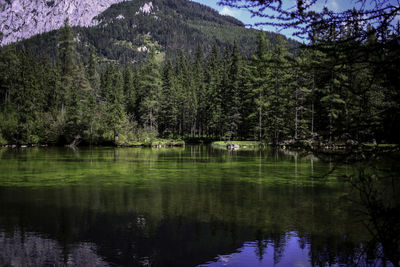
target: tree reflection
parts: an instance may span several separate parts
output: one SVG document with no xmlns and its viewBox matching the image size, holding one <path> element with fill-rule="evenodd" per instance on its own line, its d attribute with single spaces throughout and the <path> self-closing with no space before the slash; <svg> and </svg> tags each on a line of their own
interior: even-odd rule
<svg viewBox="0 0 400 267">
<path fill-rule="evenodd" d="M 355 189 L 355 193 L 359 195 L 358 202 L 354 201 L 359 209 L 358 212 L 363 221 L 365 226 L 373 237 L 366 246 L 366 253 L 370 259 L 380 258 L 384 261 L 389 260 L 395 266 L 400 266 L 400 212 L 399 181 L 397 176 L 392 176 L 383 173 L 377 174 L 378 168 L 360 169 L 358 177 L 352 181 L 353 188 Z"/>
<path fill-rule="evenodd" d="M 329 165 L 310 156 L 304 157 L 299 153 L 240 152 L 226 153 L 220 151 L 215 154 L 206 149 L 196 151 L 190 150 L 143 150 L 118 150 L 118 157 L 113 150 L 93 152 L 82 149 L 78 159 L 73 153 L 51 162 L 57 168 L 68 170 L 67 174 L 73 176 L 85 170 L 94 168 L 98 171 L 87 176 L 90 181 L 83 183 L 26 187 L 0 186 L 0 235 L 8 235 L 18 239 L 14 233 L 36 233 L 29 235 L 52 240 L 45 245 L 36 246 L 39 252 L 47 251 L 45 247 L 55 247 L 57 261 L 66 262 L 72 257 L 87 257 L 96 261 L 95 256 L 85 255 L 92 251 L 101 260 L 112 265 L 193 266 L 211 261 L 218 255 L 227 255 L 235 253 L 247 243 L 252 243 L 251 250 L 259 263 L 271 258 L 271 263 L 283 264 L 293 251 L 289 247 L 294 239 L 298 250 L 307 250 L 310 264 L 314 266 L 324 266 L 336 264 L 365 265 L 377 259 L 377 265 L 384 264 L 387 259 L 395 263 L 398 258 L 398 207 L 398 183 L 395 191 L 387 192 L 392 180 L 385 179 L 378 172 L 376 180 L 371 172 L 360 174 L 365 180 L 353 178 L 354 186 L 351 192 L 347 182 L 316 179 L 309 183 L 308 179 L 311 173 L 322 175 Z M 46 162 L 11 162 L 17 166 L 38 170 L 40 164 L 48 165 L 53 152 L 48 155 L 35 151 L 31 154 L 27 153 L 24 157 L 44 158 Z M 354 204 L 344 201 L 344 195 L 356 201 L 360 211 L 359 221 L 355 221 Z M 20 255 L 21 242 L 12 241 L 8 247 L 16 255 Z M 0 249 L 0 264 L 10 262 L 10 253 Z M 75 251 L 81 244 L 92 244 L 89 250 Z M 361 222 L 366 219 L 371 230 L 369 234 L 363 227 Z M 5 151 L 4 159 L 18 156 Z M 103 177 L 114 184 L 101 183 Z M 275 178 L 281 183 L 270 183 Z M 285 177 L 279 181 L 278 176 Z M 118 177 L 110 176 L 116 173 Z"/>
<path fill-rule="evenodd" d="M 55 241 L 51 239 L 43 237 L 35 233 L 29 232 L 24 232 L 16 231 L 6 235 L 0 232 L 0 265 L 3 266 L 89 266 L 109 266 L 97 253 L 96 245 L 83 242 L 77 245 L 69 245 L 70 249 L 66 253 L 60 245 Z"/>
<path fill-rule="evenodd" d="M 345 181 L 349 181 L 352 189 L 347 198 L 351 210 L 354 214 L 359 222 L 363 224 L 370 234 L 370 238 L 363 241 L 362 246 L 347 257 L 347 264 L 358 265 L 385 265 L 388 260 L 395 266 L 400 266 L 400 185 L 399 176 L 400 170 L 398 164 L 400 161 L 398 147 L 382 148 L 377 146 L 369 150 L 355 152 L 351 151 L 336 157 L 329 156 L 329 160 L 323 155 L 319 155 L 322 160 L 336 163 L 334 167 L 329 169 L 329 173 L 334 172 L 336 168 L 342 164 L 356 166 L 356 174 L 352 173 L 344 176 Z"/>
</svg>

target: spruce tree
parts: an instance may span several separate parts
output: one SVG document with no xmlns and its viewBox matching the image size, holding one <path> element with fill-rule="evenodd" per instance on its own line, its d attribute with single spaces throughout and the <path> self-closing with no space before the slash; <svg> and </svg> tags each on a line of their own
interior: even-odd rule
<svg viewBox="0 0 400 267">
<path fill-rule="evenodd" d="M 120 71 L 117 67 L 110 64 L 102 75 L 101 82 L 101 95 L 103 99 L 104 103 L 103 112 L 104 110 L 103 117 L 105 125 L 105 132 L 108 133 L 107 136 L 116 143 L 117 143 L 120 134 L 124 124 L 127 120 L 124 106 L 123 93 L 123 79 L 122 75 Z"/>
<path fill-rule="evenodd" d="M 206 97 L 207 105 L 206 109 L 207 125 L 206 135 L 216 137 L 219 133 L 219 122 L 221 117 L 222 109 L 221 102 L 222 104 L 222 98 L 219 85 L 221 80 L 220 73 L 220 66 L 218 48 L 215 43 L 211 52 L 208 57 L 207 67 L 205 71 L 206 93 Z"/>
<path fill-rule="evenodd" d="M 141 71 L 138 89 L 139 96 L 138 99 L 140 99 L 139 104 L 139 108 L 140 118 L 142 125 L 152 133 L 157 133 L 158 124 L 157 126 L 160 104 L 160 95 L 162 87 L 162 83 L 160 71 L 160 66 L 155 57 L 156 53 L 155 49 L 151 49 L 150 55 L 147 62 L 144 66 Z"/>
<path fill-rule="evenodd" d="M 271 53 L 268 40 L 266 40 L 265 33 L 261 31 L 258 38 L 257 49 L 252 57 L 251 70 L 252 88 L 251 97 L 254 102 L 254 108 L 249 113 L 248 120 L 252 121 L 254 137 L 261 141 L 264 137 L 265 131 L 264 127 L 266 124 L 265 119 L 269 116 L 266 116 L 266 112 L 269 111 L 271 105 L 270 94 L 270 86 L 271 68 L 270 70 Z"/>
<path fill-rule="evenodd" d="M 159 132 L 161 136 L 165 137 L 169 137 L 176 136 L 177 132 L 178 112 L 177 97 L 175 76 L 174 73 L 175 73 L 171 61 L 167 61 L 163 69 L 162 78 L 162 91 L 160 105 L 159 128 Z"/>
<path fill-rule="evenodd" d="M 124 89 L 125 107 L 126 113 L 127 111 L 128 116 L 133 117 L 136 109 L 136 89 L 135 87 L 133 74 L 130 66 L 126 65 L 123 72 L 124 85 Z"/>
<path fill-rule="evenodd" d="M 227 118 L 229 125 L 230 136 L 237 139 L 239 134 L 239 127 L 242 120 L 242 116 L 240 112 L 242 108 L 242 104 L 240 96 L 242 95 L 241 89 L 243 88 L 241 83 L 245 78 L 243 76 L 243 72 L 242 67 L 243 69 L 242 59 L 236 41 L 233 46 L 232 57 L 229 74 L 229 85 L 230 103 L 231 107 L 228 112 Z"/>
<path fill-rule="evenodd" d="M 207 107 L 207 100 L 206 87 L 204 79 L 205 79 L 204 70 L 204 59 L 203 50 L 200 44 L 198 44 L 195 60 L 193 65 L 193 69 L 192 73 L 193 77 L 193 88 L 195 92 L 198 105 L 197 116 L 198 134 L 201 136 L 205 134 L 206 125 Z"/>
<path fill-rule="evenodd" d="M 61 85 L 59 94 L 60 102 L 61 114 L 65 114 L 65 107 L 69 91 L 72 85 L 73 79 L 73 75 L 76 70 L 76 53 L 72 30 L 69 24 L 69 20 L 67 18 L 64 23 L 64 26 L 61 30 L 61 34 L 59 38 L 58 51 L 58 55 L 61 73 Z"/>
<path fill-rule="evenodd" d="M 274 145 L 279 144 L 281 140 L 289 135 L 291 129 L 293 129 L 292 125 L 293 111 L 293 103 L 289 86 L 290 84 L 290 77 L 292 68 L 289 59 L 290 54 L 287 49 L 286 42 L 283 36 L 278 36 L 272 52 L 270 88 L 271 90 L 269 96 L 268 95 L 270 105 L 267 109 L 268 115 L 268 120 L 267 131 Z"/>
</svg>

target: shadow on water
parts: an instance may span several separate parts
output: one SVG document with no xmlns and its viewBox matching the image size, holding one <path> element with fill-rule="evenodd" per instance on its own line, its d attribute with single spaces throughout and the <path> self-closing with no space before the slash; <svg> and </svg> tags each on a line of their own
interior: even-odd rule
<svg viewBox="0 0 400 267">
<path fill-rule="evenodd" d="M 388 194 L 388 188 L 392 189 L 386 179 L 378 179 L 366 172 L 352 176 L 359 166 L 340 166 L 328 177 L 330 164 L 311 155 L 303 155 L 296 152 L 246 151 L 216 151 L 206 146 L 190 146 L 185 148 L 169 149 L 120 149 L 110 148 L 80 149 L 79 152 L 53 148 L 18 151 L 0 150 L 0 265 L 57 266 L 69 265 L 88 266 L 277 266 L 319 266 L 335 265 L 366 266 L 398 266 L 398 191 Z M 351 185 L 339 176 L 353 177 Z M 372 177 L 364 180 L 360 177 Z"/>
<path fill-rule="evenodd" d="M 400 266 L 400 184 L 399 177 L 391 172 L 387 173 L 387 167 L 384 171 L 375 166 L 367 168 L 360 168 L 358 175 L 350 181 L 352 185 L 354 195 L 351 201 L 357 209 L 355 214 L 358 214 L 364 225 L 372 237 L 367 244 L 365 248 L 365 253 L 371 259 L 376 258 L 385 261 L 389 261 L 395 266 Z"/>
</svg>

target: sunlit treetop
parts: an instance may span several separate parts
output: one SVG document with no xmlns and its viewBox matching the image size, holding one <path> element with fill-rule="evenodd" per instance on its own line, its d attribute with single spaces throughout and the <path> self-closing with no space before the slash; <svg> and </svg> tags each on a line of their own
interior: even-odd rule
<svg viewBox="0 0 400 267">
<path fill-rule="evenodd" d="M 373 28 L 378 38 L 383 39 L 390 31 L 398 33 L 398 21 L 400 17 L 400 0 L 349 0 L 346 9 L 338 9 L 330 8 L 330 2 L 336 2 L 333 0 L 232 0 L 219 0 L 219 5 L 248 10 L 255 17 L 259 17 L 260 21 L 254 26 L 273 26 L 282 29 L 295 29 L 295 35 L 301 38 L 311 38 L 311 35 L 317 31 L 325 31 L 329 29 L 336 28 L 350 27 L 356 29 L 356 33 L 351 36 L 352 39 L 365 40 L 368 36 L 371 29 Z"/>
</svg>

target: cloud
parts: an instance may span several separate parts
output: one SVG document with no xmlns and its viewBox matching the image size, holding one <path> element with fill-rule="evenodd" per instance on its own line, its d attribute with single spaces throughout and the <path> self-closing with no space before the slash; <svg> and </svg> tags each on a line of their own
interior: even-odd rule
<svg viewBox="0 0 400 267">
<path fill-rule="evenodd" d="M 225 6 L 218 12 L 222 15 L 226 15 L 238 18 L 239 16 L 240 18 L 240 11 L 235 9 L 233 9 Z"/>
<path fill-rule="evenodd" d="M 329 8 L 334 11 L 337 12 L 339 8 L 339 6 L 336 0 L 331 0 L 333 1 L 329 1 L 328 4 L 328 8 Z"/>
</svg>

